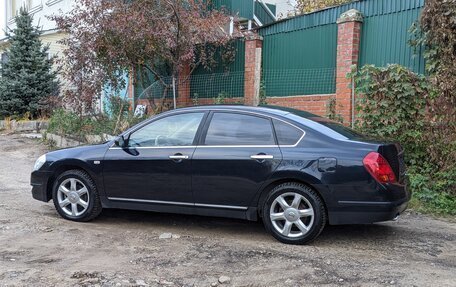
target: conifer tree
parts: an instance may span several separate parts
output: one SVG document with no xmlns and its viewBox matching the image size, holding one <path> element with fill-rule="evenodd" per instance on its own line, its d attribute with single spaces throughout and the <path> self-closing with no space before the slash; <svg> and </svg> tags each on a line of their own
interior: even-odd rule
<svg viewBox="0 0 456 287">
<path fill-rule="evenodd" d="M 2 64 L 0 71 L 0 117 L 11 116 L 22 116 L 28 112 L 31 117 L 36 117 L 43 106 L 43 101 L 48 97 L 56 94 L 58 89 L 58 81 L 56 77 L 56 71 L 52 69 L 53 59 L 48 57 L 49 46 L 44 46 L 39 38 L 42 32 L 39 28 L 32 25 L 32 18 L 25 9 L 21 8 L 19 15 L 16 18 L 16 27 L 9 36 L 10 46 L 6 52 L 8 60 Z"/>
</svg>

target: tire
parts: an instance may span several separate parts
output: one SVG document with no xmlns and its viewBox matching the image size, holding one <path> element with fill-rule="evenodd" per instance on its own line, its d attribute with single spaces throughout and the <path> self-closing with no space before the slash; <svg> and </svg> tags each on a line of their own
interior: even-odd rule
<svg viewBox="0 0 456 287">
<path fill-rule="evenodd" d="M 54 205 L 57 211 L 63 218 L 74 221 L 83 222 L 89 221 L 97 217 L 101 213 L 102 208 L 98 192 L 96 186 L 90 176 L 85 172 L 81 170 L 69 170 L 60 174 L 54 182 L 52 193 Z"/>
<path fill-rule="evenodd" d="M 262 211 L 262 217 L 266 230 L 274 236 L 278 241 L 288 244 L 305 244 L 310 242 L 316 238 L 323 230 L 325 226 L 327 217 L 324 205 L 318 194 L 312 189 L 306 185 L 293 182 L 281 184 L 272 189 L 266 198 Z"/>
</svg>

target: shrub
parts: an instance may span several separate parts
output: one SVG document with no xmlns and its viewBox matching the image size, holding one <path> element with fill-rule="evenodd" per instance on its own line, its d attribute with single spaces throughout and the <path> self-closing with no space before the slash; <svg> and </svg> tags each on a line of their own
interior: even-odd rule
<svg viewBox="0 0 456 287">
<path fill-rule="evenodd" d="M 266 86 L 264 81 L 263 79 L 260 83 L 259 92 L 259 105 L 267 105 L 267 101 Z"/>
<path fill-rule="evenodd" d="M 409 178 L 409 186 L 414 196 L 412 203 L 421 210 L 444 214 L 456 214 L 456 169 L 453 161 L 448 160 L 456 148 L 454 141 L 448 143 L 448 138 L 455 135 L 434 132 L 436 123 L 433 106 L 436 93 L 436 89 L 426 77 L 418 75 L 399 65 L 390 65 L 386 67 L 376 67 L 367 65 L 349 75 L 354 77 L 355 81 L 357 117 L 355 127 L 362 132 L 372 136 L 394 141 L 399 141 L 405 149 L 405 156 Z M 434 155 L 449 155 L 441 157 Z"/>
<path fill-rule="evenodd" d="M 109 114 L 79 115 L 74 112 L 61 109 L 57 109 L 52 115 L 49 120 L 49 124 L 48 131 L 54 133 L 74 138 L 79 140 L 84 141 L 85 135 L 101 135 L 103 134 L 116 135 L 145 119 L 147 116 L 139 117 L 134 116 L 133 112 L 129 110 L 129 102 L 117 96 L 115 96 L 110 98 L 110 100 L 107 104 L 107 110 L 111 112 Z"/>
<path fill-rule="evenodd" d="M 449 192 L 455 185 L 456 174 L 451 174 L 446 172 L 436 175 L 432 178 L 428 175 L 417 173 L 412 170 L 409 171 L 410 175 L 409 182 L 410 182 L 409 187 L 413 192 L 412 206 L 422 211 L 440 214 L 456 215 L 456 198 L 453 194 Z"/>
<path fill-rule="evenodd" d="M 331 97 L 327 100 L 326 105 L 326 117 L 334 121 L 336 121 L 342 123 L 343 123 L 343 118 L 340 113 L 337 113 L 336 108 L 337 106 L 335 97 Z"/>
<path fill-rule="evenodd" d="M 218 95 L 214 100 L 214 104 L 219 105 L 225 104 L 227 99 L 230 98 L 230 94 L 228 92 L 224 91 L 223 91 L 218 94 Z"/>
<path fill-rule="evenodd" d="M 69 136 L 77 138 L 80 138 L 81 134 L 83 130 L 85 120 L 80 118 L 77 114 L 69 111 L 65 111 L 64 109 L 60 108 L 55 111 L 50 118 L 49 121 L 48 131 L 62 135 Z"/>
<path fill-rule="evenodd" d="M 429 109 L 432 120 L 427 134 L 431 145 L 429 149 L 429 156 L 442 172 L 452 174 L 456 174 L 456 79 L 456 1 L 427 0 L 420 18 L 419 29 L 422 33 L 418 43 L 424 46 L 424 57 L 426 61 L 426 70 L 429 75 L 429 79 L 436 88 L 436 92 L 431 99 L 429 105 Z M 453 194 L 456 194 L 453 188 Z"/>
<path fill-rule="evenodd" d="M 351 75 L 355 77 L 355 89 L 357 96 L 356 102 L 357 116 L 355 125 L 357 129 L 366 134 L 390 140 L 399 141 L 404 147 L 406 151 L 406 160 L 409 165 L 414 165 L 422 161 L 426 156 L 426 145 L 422 140 L 425 128 L 426 116 L 426 103 L 430 93 L 431 89 L 425 77 L 414 73 L 406 68 L 396 64 L 385 67 L 376 67 L 371 65 L 367 65 Z"/>
</svg>

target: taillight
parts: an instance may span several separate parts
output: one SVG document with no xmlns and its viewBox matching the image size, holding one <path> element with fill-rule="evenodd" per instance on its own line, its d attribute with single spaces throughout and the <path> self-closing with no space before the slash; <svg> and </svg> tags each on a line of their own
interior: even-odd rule
<svg viewBox="0 0 456 287">
<path fill-rule="evenodd" d="M 363 159 L 363 163 L 368 172 L 380 183 L 396 183 L 396 177 L 390 165 L 386 159 L 380 154 L 376 152 L 371 152 Z"/>
</svg>

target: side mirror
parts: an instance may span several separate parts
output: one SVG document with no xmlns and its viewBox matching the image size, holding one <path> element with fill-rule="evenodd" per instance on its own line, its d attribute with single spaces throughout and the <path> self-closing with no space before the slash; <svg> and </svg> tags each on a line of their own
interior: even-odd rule
<svg viewBox="0 0 456 287">
<path fill-rule="evenodd" d="M 124 147 L 128 146 L 128 142 L 129 136 L 125 137 L 126 136 L 123 135 L 119 136 L 119 137 L 115 139 L 115 142 L 114 140 L 116 146 L 120 147 Z"/>
</svg>

